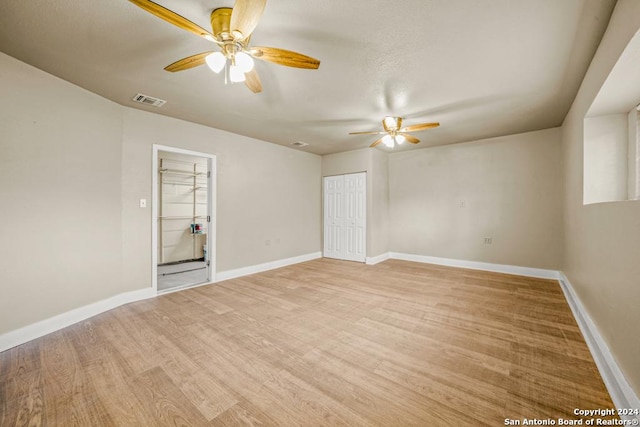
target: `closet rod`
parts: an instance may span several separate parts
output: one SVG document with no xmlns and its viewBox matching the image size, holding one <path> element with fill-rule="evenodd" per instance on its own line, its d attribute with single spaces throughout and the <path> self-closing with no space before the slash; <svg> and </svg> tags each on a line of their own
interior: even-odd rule
<svg viewBox="0 0 640 427">
<path fill-rule="evenodd" d="M 174 220 L 172 219 L 178 220 L 191 219 L 202 218 L 206 218 L 206 216 L 200 215 L 198 216 L 159 216 L 158 219 L 163 219 Z"/>
<path fill-rule="evenodd" d="M 206 175 L 206 172 L 196 172 L 198 173 L 184 171 L 162 168 L 158 171 L 162 174 L 174 174 L 178 175 L 195 176 L 202 176 Z"/>
</svg>

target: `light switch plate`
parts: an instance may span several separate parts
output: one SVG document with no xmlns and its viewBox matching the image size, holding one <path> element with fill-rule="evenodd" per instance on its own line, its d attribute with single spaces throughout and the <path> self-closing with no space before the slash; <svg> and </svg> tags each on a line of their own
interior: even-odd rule
<svg viewBox="0 0 640 427">
<path fill-rule="evenodd" d="M 147 206 L 147 200 L 145 199 L 141 199 L 140 198 L 139 203 L 140 208 L 146 208 Z"/>
</svg>

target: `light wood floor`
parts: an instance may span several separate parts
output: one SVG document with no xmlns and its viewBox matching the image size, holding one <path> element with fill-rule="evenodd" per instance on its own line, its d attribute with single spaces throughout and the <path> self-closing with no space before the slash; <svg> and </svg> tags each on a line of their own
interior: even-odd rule
<svg viewBox="0 0 640 427">
<path fill-rule="evenodd" d="M 456 426 L 505 425 L 505 418 L 572 418 L 573 409 L 614 408 L 557 282 L 392 260 L 374 266 L 324 259 L 132 303 L 0 354 L 0 425 L 123 426 L 184 425 L 313 425 Z"/>
</svg>

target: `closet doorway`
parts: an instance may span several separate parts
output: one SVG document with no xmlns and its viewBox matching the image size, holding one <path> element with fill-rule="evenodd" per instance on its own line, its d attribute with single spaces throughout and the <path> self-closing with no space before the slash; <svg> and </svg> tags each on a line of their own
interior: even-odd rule
<svg viewBox="0 0 640 427">
<path fill-rule="evenodd" d="M 153 246 L 154 287 L 159 293 L 211 282 L 215 271 L 215 223 L 213 219 L 213 208 L 215 204 L 215 156 L 191 151 L 162 146 L 154 146 L 154 167 L 153 198 L 154 215 Z"/>
<path fill-rule="evenodd" d="M 324 241 L 323 256 L 326 257 L 352 261 L 365 262 L 366 256 L 366 172 L 324 177 L 323 184 L 323 213 Z"/>
</svg>

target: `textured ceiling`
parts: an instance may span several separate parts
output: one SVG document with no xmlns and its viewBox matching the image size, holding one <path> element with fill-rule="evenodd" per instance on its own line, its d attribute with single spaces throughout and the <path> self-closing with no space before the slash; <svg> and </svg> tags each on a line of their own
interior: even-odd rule
<svg viewBox="0 0 640 427">
<path fill-rule="evenodd" d="M 223 79 L 204 66 L 176 73 L 165 72 L 163 67 L 181 58 L 215 48 L 213 44 L 157 18 L 125 0 L 1 0 L 0 5 L 0 51 L 121 104 L 183 119 L 286 146 L 297 140 L 311 144 L 301 150 L 322 154 L 367 147 L 376 136 L 349 136 L 350 131 L 380 130 L 383 115 L 404 116 L 406 125 L 428 121 L 440 121 L 441 127 L 414 134 L 424 142 L 414 147 L 440 145 L 554 127 L 562 123 L 609 20 L 615 0 L 349 0 L 270 0 L 252 38 L 252 46 L 272 46 L 297 51 L 322 60 L 319 70 L 300 70 L 256 60 L 264 91 L 254 95 L 242 84 L 224 85 Z M 156 0 L 160 4 L 209 29 L 209 14 L 214 7 L 233 6 L 233 0 Z M 131 99 L 138 92 L 168 100 L 161 109 L 135 104 Z M 412 148 L 404 145 L 394 150 Z"/>
</svg>

